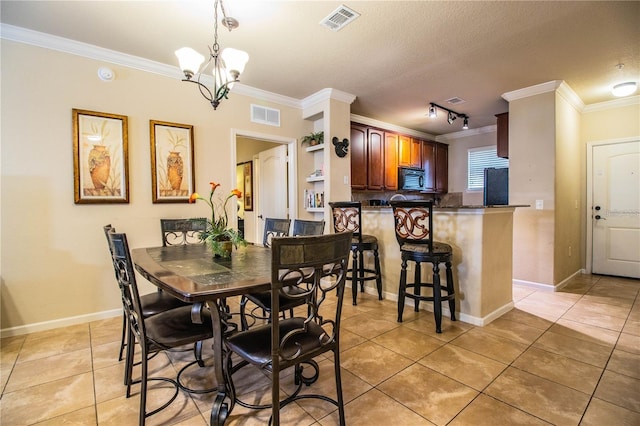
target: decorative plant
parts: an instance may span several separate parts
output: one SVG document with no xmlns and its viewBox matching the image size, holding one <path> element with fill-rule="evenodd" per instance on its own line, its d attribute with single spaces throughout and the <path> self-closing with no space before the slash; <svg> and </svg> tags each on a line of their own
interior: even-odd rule
<svg viewBox="0 0 640 426">
<path fill-rule="evenodd" d="M 324 133 L 325 132 L 322 131 L 318 132 L 313 132 L 308 135 L 304 136 L 301 140 L 301 145 L 309 144 L 313 146 L 313 145 L 322 144 L 323 140 Z"/>
<path fill-rule="evenodd" d="M 233 189 L 224 199 L 214 199 L 215 190 L 221 185 L 214 182 L 210 182 L 211 188 L 208 199 L 202 197 L 197 193 L 194 192 L 189 199 L 189 203 L 195 203 L 198 199 L 203 201 L 211 208 L 211 218 L 207 220 L 207 230 L 200 233 L 199 238 L 209 246 L 214 254 L 220 255 L 224 257 L 230 254 L 223 246 L 225 241 L 231 242 L 236 248 L 239 246 L 246 246 L 247 243 L 237 230 L 228 227 L 228 223 L 227 204 L 232 197 L 241 198 L 242 192 L 237 189 Z"/>
</svg>

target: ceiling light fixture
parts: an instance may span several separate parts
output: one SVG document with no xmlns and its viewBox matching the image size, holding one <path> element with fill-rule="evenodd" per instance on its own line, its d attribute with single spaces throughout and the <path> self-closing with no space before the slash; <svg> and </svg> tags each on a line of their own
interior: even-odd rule
<svg viewBox="0 0 640 426">
<path fill-rule="evenodd" d="M 209 46 L 210 56 L 202 71 L 206 70 L 209 64 L 213 63 L 213 91 L 200 82 L 201 76 L 200 67 L 206 58 L 192 48 L 184 47 L 175 52 L 185 77 L 182 81 L 193 83 L 197 84 L 201 93 L 211 104 L 215 110 L 223 99 L 228 99 L 228 94 L 234 83 L 238 82 L 241 74 L 249 58 L 247 52 L 231 48 L 226 48 L 220 52 L 220 47 L 218 43 L 218 6 L 223 16 L 221 22 L 230 32 L 239 26 L 238 20 L 226 16 L 222 0 L 214 0 L 214 45 Z M 194 74 L 198 74 L 197 78 L 193 80 Z"/>
<path fill-rule="evenodd" d="M 463 124 L 462 128 L 466 131 L 469 127 L 469 116 L 465 114 L 459 113 L 434 103 L 430 103 L 428 116 L 431 118 L 437 118 L 437 110 L 438 108 L 447 112 L 448 113 L 447 118 L 447 122 L 452 125 L 456 118 L 463 118 Z"/>
<path fill-rule="evenodd" d="M 618 84 L 614 85 L 612 89 L 612 94 L 617 97 L 621 97 L 630 95 L 634 93 L 637 89 L 637 82 L 625 82 Z"/>
</svg>

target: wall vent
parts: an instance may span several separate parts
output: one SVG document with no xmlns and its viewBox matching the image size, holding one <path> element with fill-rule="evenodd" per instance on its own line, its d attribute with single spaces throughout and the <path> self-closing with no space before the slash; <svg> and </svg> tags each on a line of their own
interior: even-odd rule
<svg viewBox="0 0 640 426">
<path fill-rule="evenodd" d="M 454 105 L 466 102 L 466 101 L 458 97 L 452 97 L 454 98 L 447 99 L 446 102 Z"/>
<path fill-rule="evenodd" d="M 280 110 L 257 105 L 251 104 L 251 121 L 255 123 L 264 124 L 273 126 L 280 127 Z"/>
<path fill-rule="evenodd" d="M 338 31 L 343 28 L 354 20 L 358 18 L 360 14 L 345 6 L 341 5 L 334 11 L 322 20 L 320 21 L 320 25 L 324 26 L 328 28 L 333 31 Z"/>
</svg>

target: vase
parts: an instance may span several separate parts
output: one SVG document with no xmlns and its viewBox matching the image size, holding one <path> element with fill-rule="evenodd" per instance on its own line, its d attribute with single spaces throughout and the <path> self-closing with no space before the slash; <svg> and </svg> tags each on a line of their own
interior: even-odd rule
<svg viewBox="0 0 640 426">
<path fill-rule="evenodd" d="M 167 158 L 167 177 L 172 190 L 179 190 L 182 182 L 184 167 L 183 160 L 180 156 L 180 152 L 175 152 L 171 151 Z"/>
<path fill-rule="evenodd" d="M 214 252 L 214 256 L 220 258 L 230 258 L 231 256 L 233 245 L 231 241 L 221 241 L 223 242 L 219 242 L 218 249 L 213 248 Z"/>
<path fill-rule="evenodd" d="M 104 189 L 109 177 L 110 169 L 110 156 L 106 146 L 104 145 L 93 145 L 93 147 L 90 151 L 88 157 L 89 168 L 91 179 L 95 189 L 99 190 Z"/>
</svg>

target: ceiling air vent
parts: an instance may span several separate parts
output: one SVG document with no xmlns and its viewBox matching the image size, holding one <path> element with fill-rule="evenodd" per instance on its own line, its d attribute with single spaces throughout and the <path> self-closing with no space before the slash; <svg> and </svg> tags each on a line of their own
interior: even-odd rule
<svg viewBox="0 0 640 426">
<path fill-rule="evenodd" d="M 251 121 L 256 123 L 269 125 L 273 126 L 280 127 L 280 110 L 252 104 L 251 107 Z"/>
<path fill-rule="evenodd" d="M 447 99 L 446 102 L 450 104 L 456 105 L 457 104 L 463 103 L 466 101 L 458 97 L 452 97 L 454 98 Z"/>
<path fill-rule="evenodd" d="M 360 16 L 360 14 L 345 6 L 343 4 L 339 7 L 320 22 L 320 25 L 324 26 L 334 31 L 338 31 Z"/>
</svg>

